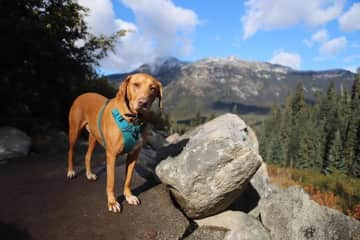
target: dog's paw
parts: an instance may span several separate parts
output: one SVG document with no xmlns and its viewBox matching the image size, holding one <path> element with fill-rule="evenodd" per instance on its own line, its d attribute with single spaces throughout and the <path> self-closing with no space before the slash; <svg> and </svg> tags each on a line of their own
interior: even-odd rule
<svg viewBox="0 0 360 240">
<path fill-rule="evenodd" d="M 128 204 L 133 205 L 139 206 L 140 205 L 140 201 L 136 196 L 132 195 L 128 196 L 125 196 L 125 198 Z"/>
<path fill-rule="evenodd" d="M 71 170 L 70 169 L 67 173 L 67 178 L 70 179 L 74 178 L 76 174 L 75 175 L 75 171 Z"/>
<path fill-rule="evenodd" d="M 88 180 L 93 181 L 97 180 L 97 176 L 95 174 L 91 173 L 86 173 L 86 176 Z"/>
<path fill-rule="evenodd" d="M 121 208 L 120 204 L 116 201 L 112 202 L 108 202 L 108 209 L 110 212 L 119 213 L 121 212 Z"/>
</svg>

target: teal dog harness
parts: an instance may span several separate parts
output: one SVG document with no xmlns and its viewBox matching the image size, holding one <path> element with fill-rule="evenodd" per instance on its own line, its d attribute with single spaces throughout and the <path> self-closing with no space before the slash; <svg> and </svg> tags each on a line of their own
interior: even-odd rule
<svg viewBox="0 0 360 240">
<path fill-rule="evenodd" d="M 145 127 L 144 124 L 140 125 L 135 125 L 125 120 L 125 119 L 118 110 L 119 109 L 114 108 L 111 112 L 114 120 L 116 124 L 122 133 L 124 140 L 124 148 L 126 153 L 132 152 L 131 151 L 139 139 L 140 135 L 143 131 Z M 99 111 L 98 120 L 98 127 L 103 144 L 104 148 L 106 148 L 106 145 L 102 130 L 101 131 L 101 126 L 102 116 L 105 108 L 109 101 L 108 99 Z"/>
</svg>

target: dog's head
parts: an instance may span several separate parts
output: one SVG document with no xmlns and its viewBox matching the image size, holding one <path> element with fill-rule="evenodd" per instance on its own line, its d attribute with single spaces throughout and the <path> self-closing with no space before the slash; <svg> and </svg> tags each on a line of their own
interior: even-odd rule
<svg viewBox="0 0 360 240">
<path fill-rule="evenodd" d="M 149 74 L 141 73 L 135 73 L 137 74 L 130 75 L 120 84 L 119 89 L 117 94 L 117 98 L 122 101 L 126 101 L 127 104 L 130 109 L 130 111 L 137 114 L 141 113 L 145 113 L 149 111 L 154 100 L 157 98 L 159 99 L 159 108 L 162 109 L 162 100 L 163 88 L 161 83 L 156 79 Z"/>
</svg>

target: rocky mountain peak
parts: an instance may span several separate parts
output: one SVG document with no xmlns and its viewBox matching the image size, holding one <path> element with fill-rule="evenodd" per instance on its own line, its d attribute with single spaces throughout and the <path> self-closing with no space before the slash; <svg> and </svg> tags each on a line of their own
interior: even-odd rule
<svg viewBox="0 0 360 240">
<path fill-rule="evenodd" d="M 346 89 L 350 89 L 352 83 L 355 78 L 355 74 L 345 70 L 337 69 L 322 71 L 301 71 L 292 69 L 288 67 L 266 62 L 249 61 L 240 59 L 234 56 L 220 58 L 216 57 L 205 58 L 194 62 L 184 62 L 173 57 L 158 58 L 152 63 L 145 64 L 140 67 L 131 73 L 138 72 L 144 72 L 152 74 L 162 82 L 165 87 L 165 106 L 167 106 L 167 111 L 181 115 L 188 115 L 196 109 L 204 112 L 215 111 L 230 112 L 235 106 L 240 114 L 259 110 L 263 112 L 264 108 L 268 108 L 275 103 L 280 104 L 284 103 L 286 97 L 289 93 L 293 92 L 298 82 L 302 80 L 307 100 L 313 101 L 315 93 L 319 91 L 325 92 L 331 80 L 339 90 L 341 86 Z M 116 85 L 123 79 L 124 74 L 108 76 Z"/>
</svg>

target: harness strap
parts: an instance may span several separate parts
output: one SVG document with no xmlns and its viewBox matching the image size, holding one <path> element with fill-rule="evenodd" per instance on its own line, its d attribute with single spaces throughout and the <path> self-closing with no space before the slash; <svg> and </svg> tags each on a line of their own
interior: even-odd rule
<svg viewBox="0 0 360 240">
<path fill-rule="evenodd" d="M 140 135 L 144 130 L 145 126 L 144 124 L 140 125 L 135 125 L 126 121 L 119 111 L 115 108 L 111 110 L 113 117 L 118 127 L 122 133 L 123 134 L 125 151 L 127 153 L 131 151 L 139 139 Z"/>
<path fill-rule="evenodd" d="M 107 104 L 109 103 L 110 99 L 107 99 L 102 107 L 99 112 L 98 117 L 98 128 L 100 135 L 103 145 L 103 146 L 106 150 L 106 143 L 104 138 L 102 128 L 101 130 L 102 117 L 104 110 Z"/>
</svg>

